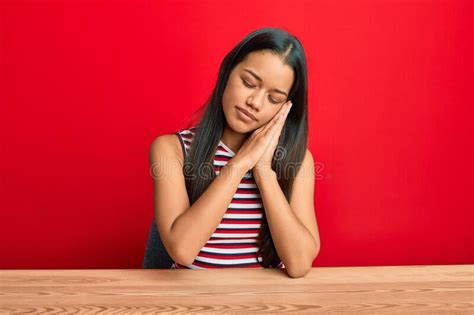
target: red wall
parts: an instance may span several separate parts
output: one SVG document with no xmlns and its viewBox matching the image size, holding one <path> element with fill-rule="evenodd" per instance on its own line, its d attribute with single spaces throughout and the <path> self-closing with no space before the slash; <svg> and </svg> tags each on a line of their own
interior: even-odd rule
<svg viewBox="0 0 474 315">
<path fill-rule="evenodd" d="M 473 1 L 294 1 L 230 1 L 224 6 L 221 1 L 4 1 L 0 3 L 0 159 L 1 174 L 0 268 L 140 268 L 153 211 L 152 182 L 148 167 L 148 148 L 154 138 L 182 127 L 187 119 L 207 98 L 215 83 L 218 68 L 225 54 L 247 34 L 260 27 L 281 27 L 297 35 L 305 46 L 309 64 L 310 147 L 317 165 L 315 204 L 322 246 L 313 266 L 341 266 L 455 264 L 474 263 L 472 229 L 473 191 L 473 50 Z"/>
</svg>

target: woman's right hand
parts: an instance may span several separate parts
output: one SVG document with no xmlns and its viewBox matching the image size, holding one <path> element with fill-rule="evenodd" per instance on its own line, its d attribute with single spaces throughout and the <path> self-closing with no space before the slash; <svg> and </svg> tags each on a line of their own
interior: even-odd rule
<svg viewBox="0 0 474 315">
<path fill-rule="evenodd" d="M 261 158 L 270 144 L 273 138 L 283 126 L 288 112 L 287 108 L 290 101 L 286 102 L 272 118 L 271 120 L 254 131 L 246 140 L 235 156 L 232 158 L 232 162 L 236 163 L 242 167 L 247 171 L 253 168 L 255 165 Z"/>
</svg>

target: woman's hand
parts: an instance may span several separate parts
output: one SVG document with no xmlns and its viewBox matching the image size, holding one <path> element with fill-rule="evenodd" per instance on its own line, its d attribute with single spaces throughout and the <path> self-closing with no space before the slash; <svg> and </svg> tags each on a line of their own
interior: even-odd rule
<svg viewBox="0 0 474 315">
<path fill-rule="evenodd" d="M 290 108 L 291 108 L 291 101 L 284 104 L 271 120 L 264 125 L 254 131 L 244 143 L 232 160 L 235 163 L 241 164 L 247 171 L 253 168 L 261 159 L 265 155 L 264 161 L 260 162 L 259 167 L 260 168 L 265 166 L 266 161 L 270 160 L 270 168 L 271 166 L 271 160 L 283 126 Z"/>
<path fill-rule="evenodd" d="M 276 148 L 279 142 L 279 138 L 287 117 L 289 111 L 290 111 L 292 104 L 290 100 L 281 107 L 285 109 L 281 117 L 276 124 L 278 126 L 273 136 L 271 141 L 266 150 L 260 159 L 255 165 L 253 169 L 253 174 L 255 178 L 261 178 L 266 176 L 273 171 L 271 167 L 274 154 Z M 280 114 L 281 109 L 277 114 L 277 115 L 281 115 Z"/>
</svg>

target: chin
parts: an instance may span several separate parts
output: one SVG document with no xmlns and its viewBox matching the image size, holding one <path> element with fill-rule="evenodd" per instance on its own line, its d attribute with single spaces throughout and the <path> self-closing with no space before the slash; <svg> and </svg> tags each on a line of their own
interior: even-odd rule
<svg viewBox="0 0 474 315">
<path fill-rule="evenodd" d="M 229 122 L 228 123 L 229 128 L 238 133 L 245 134 L 252 132 L 258 128 L 255 128 L 251 126 L 246 125 L 245 123 L 237 119 Z"/>
<path fill-rule="evenodd" d="M 248 126 L 245 126 L 245 124 L 238 120 L 230 123 L 229 122 L 229 127 L 234 131 L 238 133 L 247 133 L 250 131 Z"/>
</svg>

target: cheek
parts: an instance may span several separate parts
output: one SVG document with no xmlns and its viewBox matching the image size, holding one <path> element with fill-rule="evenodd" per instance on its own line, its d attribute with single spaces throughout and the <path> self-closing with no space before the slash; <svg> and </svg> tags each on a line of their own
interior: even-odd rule
<svg viewBox="0 0 474 315">
<path fill-rule="evenodd" d="M 228 99 L 240 102 L 248 96 L 249 92 L 248 88 L 247 88 L 237 80 L 232 80 L 234 81 L 228 81 L 225 91 L 226 94 Z"/>
<path fill-rule="evenodd" d="M 269 121 L 275 117 L 275 115 L 277 115 L 279 111 L 279 107 L 278 109 L 272 111 L 267 118 L 268 120 Z"/>
<path fill-rule="evenodd" d="M 231 82 L 228 82 L 224 90 L 223 97 L 223 101 L 224 105 L 225 105 L 234 99 L 234 93 L 235 88 L 232 84 Z"/>
<path fill-rule="evenodd" d="M 262 125 L 264 125 L 270 122 L 274 116 L 274 114 L 272 113 L 270 113 L 267 115 L 263 118 L 262 117 L 261 124 Z"/>
<path fill-rule="evenodd" d="M 226 110 L 231 107 L 233 107 L 235 102 L 235 98 L 233 95 L 233 90 L 231 86 L 227 86 L 224 91 L 222 101 L 223 108 Z"/>
<path fill-rule="evenodd" d="M 229 96 L 228 98 L 227 87 L 224 91 L 222 99 L 222 105 L 225 110 L 227 107 Z"/>
</svg>

